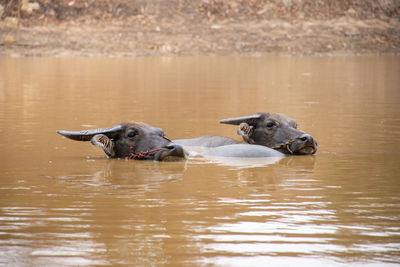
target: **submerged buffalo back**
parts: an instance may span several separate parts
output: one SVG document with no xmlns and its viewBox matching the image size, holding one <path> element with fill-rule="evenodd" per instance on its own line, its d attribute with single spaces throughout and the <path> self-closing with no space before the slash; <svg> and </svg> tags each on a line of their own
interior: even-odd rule
<svg viewBox="0 0 400 267">
<path fill-rule="evenodd" d="M 240 142 L 231 138 L 222 136 L 210 135 L 206 135 L 208 136 L 202 136 L 197 138 L 189 139 L 182 139 L 174 140 L 174 144 L 175 143 L 185 146 L 189 146 L 208 147 L 216 147 L 240 143 Z"/>
</svg>

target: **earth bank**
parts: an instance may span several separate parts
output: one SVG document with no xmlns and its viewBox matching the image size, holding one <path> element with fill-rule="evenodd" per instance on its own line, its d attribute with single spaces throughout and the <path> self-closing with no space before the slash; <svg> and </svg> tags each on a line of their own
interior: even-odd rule
<svg viewBox="0 0 400 267">
<path fill-rule="evenodd" d="M 27 56 L 133 56 L 160 55 L 164 56 L 179 55 L 217 55 L 248 54 L 255 55 L 267 53 L 303 54 L 400 54 L 400 0 L 339 0 L 335 1 L 309 0 L 173 0 L 166 1 L 158 0 L 88 0 L 38 0 L 34 1 L 20 0 L 0 0 L 0 55 Z"/>
</svg>

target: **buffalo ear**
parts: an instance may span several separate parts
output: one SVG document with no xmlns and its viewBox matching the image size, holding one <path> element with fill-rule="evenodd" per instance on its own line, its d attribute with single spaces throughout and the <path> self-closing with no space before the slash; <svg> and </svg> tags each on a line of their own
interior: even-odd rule
<svg viewBox="0 0 400 267">
<path fill-rule="evenodd" d="M 251 126 L 245 122 L 242 122 L 238 127 L 237 133 L 239 134 L 237 135 L 241 135 L 245 142 L 249 143 L 250 144 L 255 144 L 255 142 L 251 137 L 253 130 L 253 126 Z"/>
<path fill-rule="evenodd" d="M 112 158 L 115 157 L 114 144 L 114 142 L 105 135 L 103 134 L 96 134 L 98 135 L 94 135 L 91 139 L 91 143 L 94 145 L 102 148 L 108 157 Z"/>
</svg>

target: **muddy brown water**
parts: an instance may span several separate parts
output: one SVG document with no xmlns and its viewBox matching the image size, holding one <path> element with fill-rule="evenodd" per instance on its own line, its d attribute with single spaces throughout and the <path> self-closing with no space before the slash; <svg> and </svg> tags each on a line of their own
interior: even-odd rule
<svg viewBox="0 0 400 267">
<path fill-rule="evenodd" d="M 0 58 L 0 265 L 19 266 L 111 265 L 152 266 L 279 266 L 399 266 L 400 256 L 400 58 L 395 56 L 293 57 L 278 56 L 256 57 L 92 58 Z M 281 112 L 296 119 L 300 128 L 315 137 L 320 145 L 317 155 L 290 157 L 279 160 L 243 160 L 191 158 L 184 162 L 160 162 L 116 160 L 106 159 L 103 152 L 87 143 L 70 141 L 56 134 L 57 129 L 77 130 L 111 126 L 123 121 L 143 121 L 163 128 L 170 138 L 186 138 L 209 134 L 219 134 L 237 138 L 235 126 L 217 124 L 220 119 L 234 116 L 249 115 L 260 111 Z"/>
</svg>

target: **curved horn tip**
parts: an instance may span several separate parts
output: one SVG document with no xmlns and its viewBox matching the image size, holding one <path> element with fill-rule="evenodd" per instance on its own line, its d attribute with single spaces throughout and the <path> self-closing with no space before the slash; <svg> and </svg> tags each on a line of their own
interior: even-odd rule
<svg viewBox="0 0 400 267">
<path fill-rule="evenodd" d="M 63 130 L 57 130 L 57 133 L 64 136 L 67 134 L 67 131 Z"/>
<path fill-rule="evenodd" d="M 84 135 L 80 132 L 69 131 L 63 130 L 58 130 L 57 133 L 67 138 L 77 141 L 88 141 L 86 136 Z"/>
</svg>

